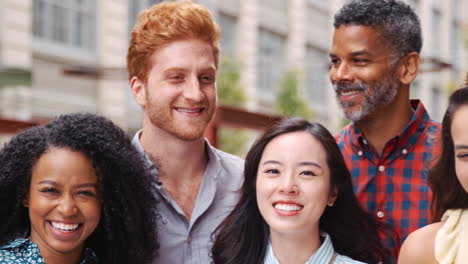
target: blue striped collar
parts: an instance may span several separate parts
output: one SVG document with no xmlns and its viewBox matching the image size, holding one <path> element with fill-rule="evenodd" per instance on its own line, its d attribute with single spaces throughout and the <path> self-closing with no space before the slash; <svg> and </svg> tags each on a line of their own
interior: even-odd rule
<svg viewBox="0 0 468 264">
<path fill-rule="evenodd" d="M 305 264 L 322 263 L 329 263 L 333 257 L 335 251 L 334 250 L 330 237 L 327 233 L 323 232 L 322 231 L 321 236 L 323 238 L 323 242 L 319 248 L 309 259 Z M 271 244 L 271 240 L 269 240 L 266 251 L 265 257 L 264 264 L 279 264 L 279 262 L 275 256 Z"/>
</svg>

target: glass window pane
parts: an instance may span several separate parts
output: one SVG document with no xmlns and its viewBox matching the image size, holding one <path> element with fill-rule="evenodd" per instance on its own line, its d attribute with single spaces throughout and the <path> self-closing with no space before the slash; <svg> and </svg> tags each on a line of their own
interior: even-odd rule
<svg viewBox="0 0 468 264">
<path fill-rule="evenodd" d="M 305 83 L 304 89 L 309 102 L 311 102 L 313 109 L 324 109 L 326 105 L 326 100 L 323 99 L 327 97 L 327 92 L 326 90 L 328 86 L 326 82 L 328 77 L 327 70 L 328 58 L 326 53 L 316 48 L 310 46 L 306 48 L 305 75 L 304 79 Z"/>
<path fill-rule="evenodd" d="M 273 103 L 275 99 L 277 89 L 284 70 L 285 46 L 285 38 L 281 36 L 266 30 L 259 29 L 258 42 L 257 70 L 258 74 L 257 81 L 257 87 L 258 97 L 268 102 Z"/>
<path fill-rule="evenodd" d="M 95 1 L 83 0 L 33 0 L 33 29 L 34 37 L 42 40 L 53 45 L 57 44 L 65 46 L 90 50 L 94 49 L 95 34 L 96 30 L 95 18 L 96 12 L 92 5 Z"/>
</svg>

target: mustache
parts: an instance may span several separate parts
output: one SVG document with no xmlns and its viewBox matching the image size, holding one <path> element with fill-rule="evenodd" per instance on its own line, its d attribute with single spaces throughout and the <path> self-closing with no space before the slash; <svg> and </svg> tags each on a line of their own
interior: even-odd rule
<svg viewBox="0 0 468 264">
<path fill-rule="evenodd" d="M 336 92 L 345 92 L 351 90 L 362 90 L 364 91 L 368 89 L 368 87 L 366 84 L 362 83 L 358 83 L 354 84 L 350 83 L 335 83 L 334 85 L 333 83 L 333 87 Z"/>
</svg>

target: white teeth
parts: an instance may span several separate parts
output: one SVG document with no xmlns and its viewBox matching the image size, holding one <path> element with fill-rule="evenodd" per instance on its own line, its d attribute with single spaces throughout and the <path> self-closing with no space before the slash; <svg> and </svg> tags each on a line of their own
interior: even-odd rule
<svg viewBox="0 0 468 264">
<path fill-rule="evenodd" d="M 50 221 L 53 227 L 62 231 L 69 232 L 76 230 L 78 228 L 79 224 L 70 224 L 58 223 L 56 222 Z"/>
<path fill-rule="evenodd" d="M 303 207 L 298 205 L 292 204 L 290 204 L 278 203 L 274 205 L 275 208 L 280 210 L 287 211 L 298 211 L 302 209 Z"/>
<path fill-rule="evenodd" d="M 356 91 L 348 91 L 346 92 L 341 92 L 341 95 L 345 96 L 349 96 L 354 95 L 360 92 Z"/>
<path fill-rule="evenodd" d="M 203 109 L 199 109 L 193 110 L 185 109 L 177 108 L 177 111 L 189 113 L 196 113 L 201 111 Z"/>
</svg>

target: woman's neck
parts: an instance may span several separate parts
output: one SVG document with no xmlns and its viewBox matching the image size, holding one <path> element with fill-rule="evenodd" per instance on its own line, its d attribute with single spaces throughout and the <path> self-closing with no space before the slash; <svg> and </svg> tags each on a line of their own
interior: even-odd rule
<svg viewBox="0 0 468 264">
<path fill-rule="evenodd" d="M 79 264 L 83 250 L 83 246 L 80 247 L 70 252 L 65 253 L 59 252 L 57 250 L 50 248 L 50 246 L 34 239 L 28 238 L 37 245 L 39 252 L 43 259 L 45 263 L 50 264 L 61 264 L 65 263 L 70 264 Z"/>
<path fill-rule="evenodd" d="M 282 264 L 302 264 L 306 263 L 315 252 L 319 249 L 321 245 L 321 241 L 318 229 L 313 235 L 308 232 L 303 234 L 285 235 L 272 232 L 270 236 L 271 244 L 274 254 L 278 261 Z"/>
</svg>

